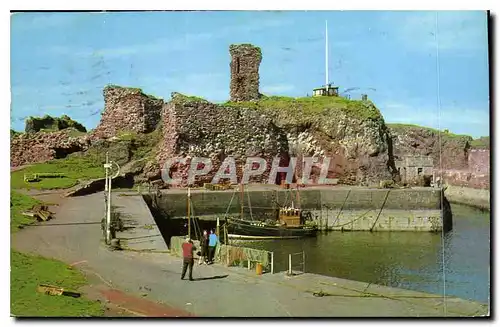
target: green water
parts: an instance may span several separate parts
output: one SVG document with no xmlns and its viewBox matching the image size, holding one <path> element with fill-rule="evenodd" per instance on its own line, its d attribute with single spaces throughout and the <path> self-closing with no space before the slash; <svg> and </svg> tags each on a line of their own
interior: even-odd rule
<svg viewBox="0 0 500 327">
<path fill-rule="evenodd" d="M 490 213 L 459 205 L 452 205 L 453 217 L 453 230 L 445 235 L 443 241 L 441 233 L 411 232 L 381 232 L 377 233 L 363 232 L 332 232 L 321 234 L 314 238 L 300 240 L 258 241 L 238 242 L 252 247 L 274 251 L 276 271 L 283 271 L 288 269 L 288 254 L 305 251 L 305 268 L 307 272 L 409 289 L 437 294 L 446 294 L 485 303 L 489 301 L 490 231 Z M 300 270 L 301 255 L 292 257 L 297 264 L 296 270 Z"/>
</svg>

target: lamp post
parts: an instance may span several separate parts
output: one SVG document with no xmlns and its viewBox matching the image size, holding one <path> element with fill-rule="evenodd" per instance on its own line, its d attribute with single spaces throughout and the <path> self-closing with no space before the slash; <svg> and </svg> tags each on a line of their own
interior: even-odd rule
<svg viewBox="0 0 500 327">
<path fill-rule="evenodd" d="M 104 165 L 106 177 L 105 182 L 105 187 L 106 209 L 106 233 L 105 240 L 108 245 L 111 243 L 111 207 L 112 203 L 111 199 L 112 179 L 117 177 L 120 172 L 120 166 L 116 162 L 110 161 L 109 162 L 108 153 L 106 153 L 106 162 Z M 112 176 L 109 170 L 112 169 L 113 164 L 117 165 L 117 170 L 116 174 Z"/>
</svg>

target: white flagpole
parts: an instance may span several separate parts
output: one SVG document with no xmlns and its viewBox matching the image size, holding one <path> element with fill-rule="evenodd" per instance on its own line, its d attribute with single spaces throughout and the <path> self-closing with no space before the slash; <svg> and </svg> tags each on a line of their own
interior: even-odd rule
<svg viewBox="0 0 500 327">
<path fill-rule="evenodd" d="M 325 71 L 326 84 L 327 95 L 328 93 L 329 86 L 328 69 L 328 25 L 326 20 L 325 23 Z"/>
</svg>

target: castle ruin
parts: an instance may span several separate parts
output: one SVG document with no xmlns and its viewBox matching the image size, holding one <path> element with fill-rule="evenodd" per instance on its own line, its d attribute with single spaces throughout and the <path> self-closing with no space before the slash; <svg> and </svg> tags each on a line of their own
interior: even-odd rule
<svg viewBox="0 0 500 327">
<path fill-rule="evenodd" d="M 239 45 L 230 45 L 229 49 L 231 57 L 230 70 L 231 74 L 230 87 L 230 100 L 233 102 L 259 100 L 259 68 L 262 58 L 261 49 L 250 44 L 241 44 Z"/>
</svg>

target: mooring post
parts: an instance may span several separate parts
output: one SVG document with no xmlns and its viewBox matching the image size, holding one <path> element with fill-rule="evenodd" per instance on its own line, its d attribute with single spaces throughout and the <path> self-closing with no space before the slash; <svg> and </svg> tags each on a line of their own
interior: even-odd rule
<svg viewBox="0 0 500 327">
<path fill-rule="evenodd" d="M 292 275 L 292 254 L 289 254 L 289 275 Z"/>
<path fill-rule="evenodd" d="M 274 252 L 271 252 L 271 274 L 274 274 Z"/>
<path fill-rule="evenodd" d="M 249 271 L 251 267 L 250 266 L 250 260 L 248 260 L 248 269 Z"/>
<path fill-rule="evenodd" d="M 302 252 L 303 256 L 303 272 L 305 275 L 306 270 L 305 272 L 305 251 Z"/>
</svg>

